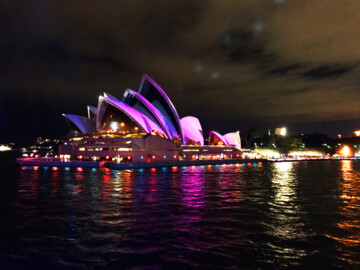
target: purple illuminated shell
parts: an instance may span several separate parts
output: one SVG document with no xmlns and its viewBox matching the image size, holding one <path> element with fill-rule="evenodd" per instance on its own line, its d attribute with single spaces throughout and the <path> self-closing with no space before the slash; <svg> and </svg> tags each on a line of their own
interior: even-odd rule
<svg viewBox="0 0 360 270">
<path fill-rule="evenodd" d="M 116 108 L 126 115 L 140 126 L 146 133 L 151 134 L 153 130 L 154 131 L 163 134 L 166 139 L 168 137 L 167 136 L 165 132 L 155 123 L 149 118 L 145 115 L 130 106 L 119 100 L 108 97 L 104 97 L 100 96 L 99 98 L 98 109 L 96 124 L 97 129 L 99 129 L 101 125 L 100 120 L 105 111 L 102 108 L 103 105 L 107 103 Z"/>
<path fill-rule="evenodd" d="M 143 75 L 140 85 L 139 89 L 139 93 L 145 98 L 161 112 L 168 120 L 174 127 L 178 134 L 182 137 L 180 123 L 178 114 L 174 106 L 169 98 L 160 86 L 151 78 L 147 75 Z"/>
<path fill-rule="evenodd" d="M 89 119 L 89 118 L 77 115 L 67 114 L 63 114 L 71 130 L 72 129 L 77 129 L 77 131 L 83 134 L 90 134 L 94 132 L 95 132 L 96 128 L 95 127 L 95 120 L 93 119 Z"/>
<path fill-rule="evenodd" d="M 236 132 L 228 133 L 224 135 L 223 134 L 223 138 L 227 141 L 228 145 L 233 145 L 237 147 L 239 149 L 241 149 L 241 142 L 240 135 L 239 131 Z"/>
<path fill-rule="evenodd" d="M 184 145 L 193 143 L 194 142 L 199 145 L 204 145 L 204 139 L 202 129 L 202 127 L 198 118 L 192 116 L 188 116 L 181 119 L 180 118 L 181 129 L 182 127 L 183 143 Z"/>
<path fill-rule="evenodd" d="M 162 113 L 152 104 L 144 97 L 141 94 L 130 89 L 127 89 L 124 94 L 123 102 L 127 102 L 126 101 L 133 107 L 155 121 L 166 133 L 169 139 L 171 140 L 175 137 L 179 139 L 180 141 L 179 135 L 175 129 L 174 127 Z"/>
<path fill-rule="evenodd" d="M 209 144 L 212 145 L 211 142 L 211 137 L 213 136 L 219 140 L 225 145 L 228 146 L 228 142 L 226 140 L 222 135 L 217 132 L 213 131 L 210 131 L 209 138 Z"/>
</svg>

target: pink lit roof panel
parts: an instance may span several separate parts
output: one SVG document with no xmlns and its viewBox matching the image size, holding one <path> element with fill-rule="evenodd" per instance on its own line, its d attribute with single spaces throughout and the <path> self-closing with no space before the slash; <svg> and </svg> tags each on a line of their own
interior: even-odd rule
<svg viewBox="0 0 360 270">
<path fill-rule="evenodd" d="M 240 135 L 239 131 L 236 132 L 228 133 L 224 135 L 223 136 L 226 141 L 227 141 L 228 145 L 233 145 L 237 147 L 239 149 L 241 149 L 241 142 Z"/>
<path fill-rule="evenodd" d="M 146 115 L 151 119 L 152 117 L 157 122 L 166 133 L 168 135 L 169 139 L 173 139 L 175 137 L 179 138 L 179 135 L 174 127 L 162 113 L 152 104 L 144 97 L 141 94 L 130 89 L 127 89 L 124 94 L 125 99 L 127 100 L 130 98 L 135 99 L 135 101 L 134 108 L 135 108 L 142 112 Z M 149 115 L 146 114 L 151 114 Z"/>
<path fill-rule="evenodd" d="M 188 139 L 192 140 L 200 145 L 204 145 L 204 140 L 201 123 L 200 122 L 198 118 L 192 116 L 188 116 L 181 119 L 180 118 L 180 123 L 182 130 L 183 140 L 183 144 L 186 145 Z"/>
<path fill-rule="evenodd" d="M 113 106 L 118 109 L 138 124 L 146 133 L 151 134 L 153 130 L 162 134 L 167 138 L 167 136 L 165 132 L 155 123 L 149 118 L 145 115 L 130 106 L 119 100 L 108 97 L 104 97 L 100 96 L 99 99 L 98 111 L 97 118 L 97 123 L 96 125 L 98 130 L 101 125 L 100 121 L 103 113 L 104 113 L 102 107 L 104 103 L 107 103 Z"/>
<path fill-rule="evenodd" d="M 169 98 L 160 86 L 151 78 L 147 75 L 143 75 L 140 85 L 139 89 L 139 93 L 145 98 L 161 112 L 168 120 L 174 127 L 179 135 L 181 136 L 181 128 L 178 114 L 174 106 Z"/>
<path fill-rule="evenodd" d="M 210 131 L 209 138 L 213 133 L 214 135 L 215 136 L 224 143 L 224 145 L 228 146 L 228 142 L 226 140 L 222 135 L 215 131 Z"/>
</svg>

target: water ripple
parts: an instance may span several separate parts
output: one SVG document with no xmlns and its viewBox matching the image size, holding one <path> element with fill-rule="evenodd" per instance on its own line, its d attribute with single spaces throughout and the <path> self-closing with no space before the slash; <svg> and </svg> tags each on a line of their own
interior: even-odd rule
<svg viewBox="0 0 360 270">
<path fill-rule="evenodd" d="M 2 183 L 0 202 L 2 221 L 0 225 L 0 264 L 6 268 L 21 268 L 24 264 L 31 268 L 62 268 L 66 269 L 161 268 L 286 268 L 290 267 L 325 268 L 333 267 L 350 268 L 360 265 L 359 253 L 360 239 L 360 164 L 353 161 L 325 162 L 281 163 L 265 163 L 260 166 L 238 165 L 168 168 L 119 171 L 85 169 L 81 171 L 60 169 L 56 171 L 50 169 L 2 171 L 3 178 L 10 179 Z M 12 194 L 6 194 L 5 190 L 12 190 Z"/>
</svg>

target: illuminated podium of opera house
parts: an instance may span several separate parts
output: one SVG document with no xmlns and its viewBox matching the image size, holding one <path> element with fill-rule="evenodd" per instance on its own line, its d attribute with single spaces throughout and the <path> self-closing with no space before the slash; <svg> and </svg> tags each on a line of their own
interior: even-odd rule
<svg viewBox="0 0 360 270">
<path fill-rule="evenodd" d="M 143 75 L 138 92 L 128 89 L 124 92 L 123 97 L 119 99 L 107 93 L 99 97 L 97 108 L 92 106 L 88 106 L 88 117 L 69 114 L 63 114 L 70 128 L 70 138 L 58 147 L 61 160 L 113 161 L 119 163 L 153 162 L 190 160 L 237 159 L 242 158 L 241 144 L 239 132 L 235 132 L 222 135 L 214 131 L 210 131 L 208 145 L 204 145 L 204 138 L 200 121 L 196 117 L 190 116 L 179 118 L 177 111 L 166 94 L 158 84 L 148 76 Z"/>
</svg>

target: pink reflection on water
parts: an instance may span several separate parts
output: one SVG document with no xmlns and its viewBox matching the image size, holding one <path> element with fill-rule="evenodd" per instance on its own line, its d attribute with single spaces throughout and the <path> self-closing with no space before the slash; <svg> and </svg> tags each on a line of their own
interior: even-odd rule
<svg viewBox="0 0 360 270">
<path fill-rule="evenodd" d="M 121 201 L 126 201 L 126 203 L 132 203 L 133 189 L 133 170 L 115 171 L 109 170 L 111 169 L 105 170 L 104 168 L 102 178 L 102 199 L 111 201 L 115 198 L 123 200 Z"/>
<path fill-rule="evenodd" d="M 237 202 L 241 202 L 244 199 L 242 191 L 243 189 L 242 184 L 243 186 L 242 175 L 243 169 L 240 164 L 240 166 L 236 166 L 232 167 L 228 165 L 227 167 L 222 166 L 221 169 L 222 174 L 219 175 L 218 180 L 219 188 L 213 192 L 217 192 L 219 197 L 223 199 L 226 202 L 233 203 Z M 229 170 L 233 171 L 234 169 L 235 174 L 230 175 L 226 173 L 228 169 Z"/>
<path fill-rule="evenodd" d="M 176 200 L 182 204 L 184 208 L 179 216 L 174 221 L 174 227 L 178 232 L 196 235 L 197 233 L 201 233 L 201 229 L 195 225 L 202 221 L 206 199 L 206 179 L 207 167 L 204 166 L 200 167 L 184 167 L 180 168 L 181 172 L 180 173 L 181 177 L 174 180 L 172 186 L 174 186 L 176 190 L 181 191 L 172 196 Z"/>
<path fill-rule="evenodd" d="M 150 191 L 155 192 L 157 191 L 157 183 L 158 177 L 151 177 L 149 181 L 150 185 Z"/>
<path fill-rule="evenodd" d="M 203 206 L 205 202 L 205 178 L 204 176 L 205 172 L 204 168 L 200 167 L 193 166 L 191 167 L 187 167 L 183 170 L 189 174 L 182 179 L 181 186 L 183 194 L 183 202 L 185 206 L 190 207 L 198 208 Z"/>
<path fill-rule="evenodd" d="M 51 175 L 51 185 L 50 196 L 54 199 L 59 191 L 59 181 L 60 175 L 58 170 L 54 170 Z M 56 168 L 58 167 L 54 167 L 52 168 Z"/>
<path fill-rule="evenodd" d="M 83 168 L 81 167 L 77 167 L 76 170 L 75 177 L 76 183 L 75 188 L 76 192 L 78 195 L 82 193 L 83 189 L 83 184 L 84 186 L 83 179 L 84 179 Z"/>
<path fill-rule="evenodd" d="M 20 179 L 19 186 L 18 195 L 20 199 L 29 200 L 29 204 L 26 203 L 23 207 L 27 208 L 31 208 L 32 206 L 31 201 L 32 201 L 39 196 L 40 188 L 40 172 L 39 170 L 33 171 L 27 171 L 28 167 L 27 166 L 25 170 L 20 171 Z"/>
</svg>

